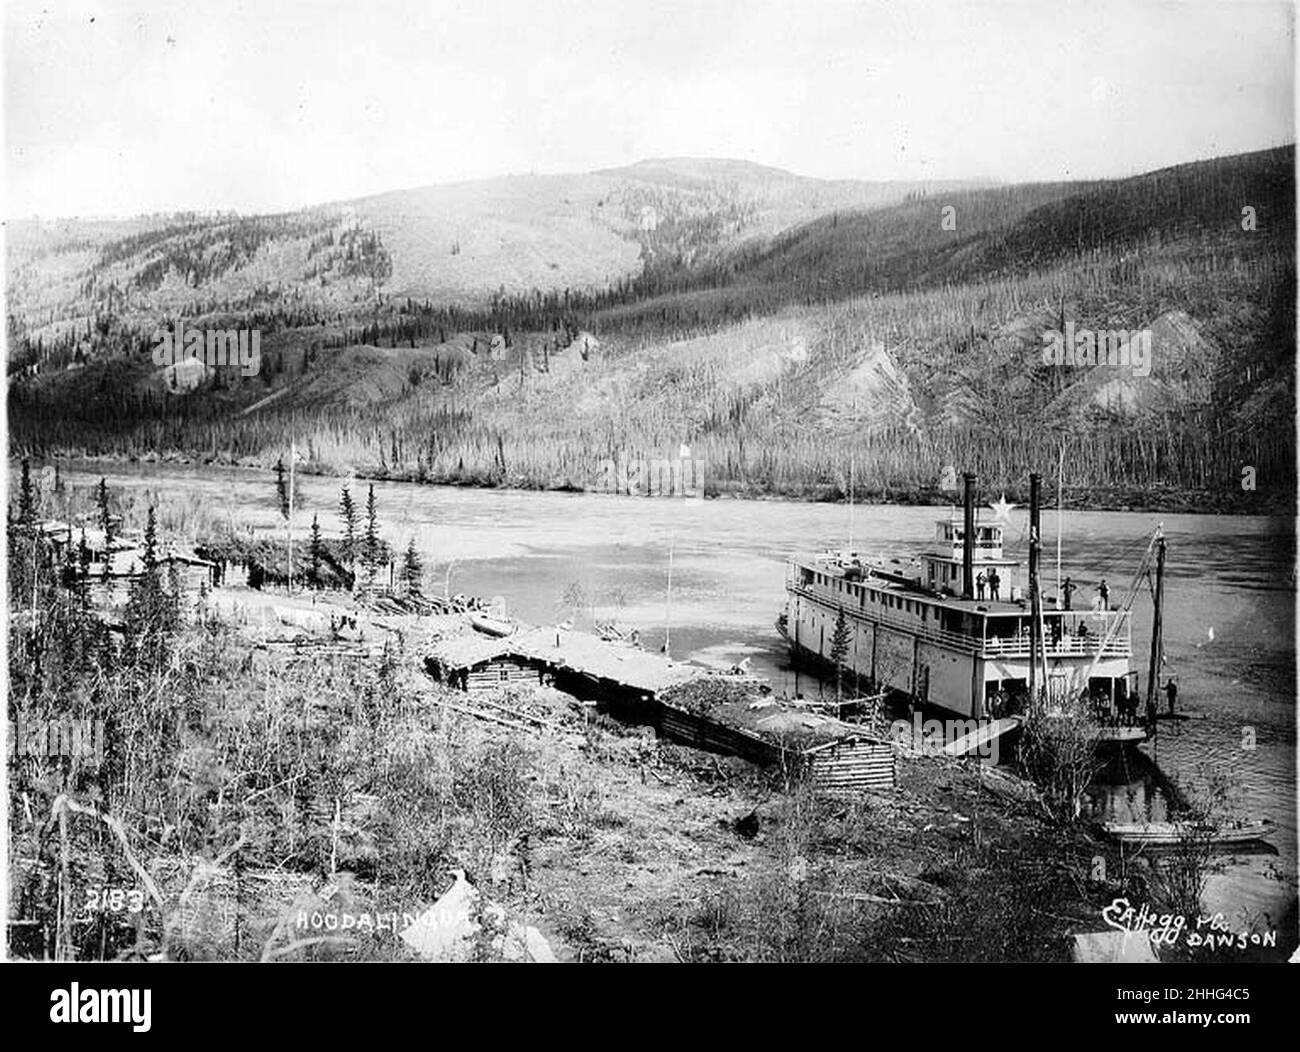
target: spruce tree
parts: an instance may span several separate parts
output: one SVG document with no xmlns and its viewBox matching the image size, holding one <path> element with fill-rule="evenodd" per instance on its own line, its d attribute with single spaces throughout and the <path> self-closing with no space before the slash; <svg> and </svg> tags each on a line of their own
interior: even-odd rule
<svg viewBox="0 0 1300 1052">
<path fill-rule="evenodd" d="M 104 534 L 106 553 L 112 541 L 108 491 L 105 480 L 102 476 L 96 491 L 96 500 L 101 528 Z"/>
<path fill-rule="evenodd" d="M 849 627 L 842 607 L 837 616 L 831 644 L 831 660 L 835 667 L 836 677 L 836 694 L 837 702 L 842 700 L 843 686 L 843 662 L 847 655 L 851 637 Z"/>
<path fill-rule="evenodd" d="M 161 608 L 162 614 L 162 626 L 165 631 L 174 631 L 180 628 L 181 622 L 181 601 L 183 589 L 183 585 L 178 563 L 173 559 L 168 566 L 168 587 L 162 598 Z"/>
<path fill-rule="evenodd" d="M 310 580 L 313 585 L 320 586 L 320 572 L 323 556 L 323 543 L 317 515 L 314 513 L 311 527 L 309 551 L 310 557 Z"/>
<path fill-rule="evenodd" d="M 162 658 L 161 635 L 175 627 L 175 621 L 171 616 L 171 604 L 163 589 L 157 554 L 157 529 L 155 508 L 150 506 L 148 513 L 141 564 L 142 572 L 132 580 L 126 613 L 127 630 L 136 647 L 137 657 Z"/>
<path fill-rule="evenodd" d="M 363 564 L 366 568 L 369 581 L 372 585 L 378 567 L 380 555 L 380 544 L 377 525 L 377 504 L 373 484 L 369 484 L 366 506 L 366 525 L 363 546 Z"/>
<path fill-rule="evenodd" d="M 343 533 L 342 552 L 345 562 L 350 565 L 355 562 L 356 554 L 358 515 L 355 505 L 350 493 L 349 488 L 346 484 L 342 487 L 340 501 L 340 516 L 343 526 Z"/>
<path fill-rule="evenodd" d="M 157 574 L 158 565 L 157 552 L 157 524 L 155 507 L 151 505 L 148 510 L 145 534 L 145 545 L 143 557 L 143 564 L 146 576 Z"/>
<path fill-rule="evenodd" d="M 282 458 L 277 460 L 275 466 L 277 495 L 279 501 L 281 516 L 287 521 L 289 517 L 289 493 L 284 464 Z"/>
<path fill-rule="evenodd" d="M 414 536 L 409 539 L 403 562 L 401 577 L 407 595 L 417 597 L 421 595 L 423 571 L 423 565 L 415 545 Z"/>
<path fill-rule="evenodd" d="M 86 539 L 84 525 L 81 531 L 77 552 L 78 573 L 79 587 L 83 606 L 87 606 L 89 601 L 89 569 L 91 562 L 91 554 Z"/>
<path fill-rule="evenodd" d="M 30 461 L 25 457 L 21 463 L 21 476 L 19 496 L 19 522 L 26 527 L 34 527 L 36 519 L 37 497 L 36 488 L 30 476 Z"/>
</svg>

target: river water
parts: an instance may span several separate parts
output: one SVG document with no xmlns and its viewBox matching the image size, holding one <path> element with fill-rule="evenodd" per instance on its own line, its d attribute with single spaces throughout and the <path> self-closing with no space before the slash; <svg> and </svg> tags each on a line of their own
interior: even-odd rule
<svg viewBox="0 0 1300 1052">
<path fill-rule="evenodd" d="M 748 658 L 752 671 L 771 677 L 775 690 L 817 691 L 817 682 L 791 668 L 773 625 L 783 601 L 786 557 L 851 543 L 861 551 L 910 557 L 930 544 L 941 508 L 836 505 L 480 490 L 375 482 L 380 533 L 400 551 L 413 536 L 429 571 L 430 590 L 503 597 L 511 613 L 530 622 L 610 620 L 639 631 L 644 645 L 658 649 L 670 628 L 672 657 L 726 667 Z M 1234 927 L 1277 927 L 1296 894 L 1296 753 L 1294 531 L 1289 519 L 1067 511 L 1061 523 L 1063 573 L 1082 586 L 1075 608 L 1090 602 L 1099 577 L 1108 580 L 1112 607 L 1122 603 L 1153 528 L 1162 521 L 1168 543 L 1165 627 L 1166 673 L 1178 677 L 1180 710 L 1200 718 L 1161 724 L 1157 741 L 1141 746 L 1166 775 L 1194 788 L 1216 770 L 1229 777 L 1233 810 L 1277 823 L 1276 853 L 1229 856 L 1206 890 L 1205 907 L 1234 920 Z M 253 528 L 282 530 L 273 475 L 266 472 L 167 465 L 74 465 L 62 473 L 75 488 L 90 487 L 104 474 L 111 488 L 128 488 L 165 509 L 202 503 L 211 515 Z M 1162 817 L 1163 796 L 1136 771 L 1099 792 L 1095 807 L 1117 819 Z M 303 535 L 316 512 L 326 535 L 337 535 L 339 480 L 300 476 L 295 522 Z M 1153 607 L 1144 582 L 1134 605 L 1134 665 L 1145 670 Z M 1007 553 L 1027 561 L 1027 509 L 1011 511 Z M 1044 511 L 1045 579 L 1055 581 L 1056 513 Z M 353 495 L 362 507 L 367 483 L 353 482 Z"/>
</svg>

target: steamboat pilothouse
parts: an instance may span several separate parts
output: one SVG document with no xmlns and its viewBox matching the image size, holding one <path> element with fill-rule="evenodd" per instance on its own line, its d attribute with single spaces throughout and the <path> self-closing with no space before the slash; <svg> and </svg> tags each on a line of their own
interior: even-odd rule
<svg viewBox="0 0 1300 1052">
<path fill-rule="evenodd" d="M 976 521 L 973 497 L 974 475 L 965 476 L 964 515 L 937 520 L 935 547 L 920 556 L 919 572 L 901 572 L 895 564 L 869 560 L 854 552 L 831 552 L 809 559 L 791 559 L 787 569 L 787 604 L 776 625 L 796 657 L 843 668 L 875 689 L 901 693 L 916 702 L 969 718 L 1002 717 L 1023 711 L 1028 698 L 1045 692 L 1048 700 L 1082 692 L 1110 714 L 1136 709 L 1136 672 L 1132 669 L 1130 610 L 1069 610 L 1050 602 L 1034 604 L 1018 562 L 1004 556 L 1002 523 Z M 1037 581 L 1038 538 L 1038 476 L 1031 476 L 1030 581 Z M 842 611 L 849 634 L 839 655 L 834 654 L 836 627 Z M 996 578 L 1001 586 L 995 599 L 986 583 Z"/>
</svg>

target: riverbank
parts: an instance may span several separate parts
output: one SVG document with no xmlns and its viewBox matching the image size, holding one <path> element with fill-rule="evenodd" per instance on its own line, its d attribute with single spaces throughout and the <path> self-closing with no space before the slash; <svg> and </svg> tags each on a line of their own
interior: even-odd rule
<svg viewBox="0 0 1300 1052">
<path fill-rule="evenodd" d="M 112 631 L 96 609 L 99 594 L 41 592 L 38 617 L 10 650 L 17 716 L 102 721 L 104 759 L 69 768 L 60 757 L 22 751 L 11 758 L 11 882 L 16 890 L 12 957 L 72 960 L 417 960 L 402 934 L 462 876 L 520 923 L 536 929 L 558 961 L 744 961 L 1064 960 L 1070 929 L 1089 926 L 1096 904 L 1073 890 L 1079 878 L 1072 838 L 1035 815 L 1032 793 L 1011 778 L 940 759 L 904 759 L 900 788 L 847 801 L 822 800 L 784 782 L 781 771 L 672 744 L 602 716 L 551 688 L 504 688 L 469 709 L 464 694 L 432 683 L 421 670 L 425 645 L 448 627 L 446 617 L 377 617 L 338 595 L 310 603 L 259 591 L 224 588 L 148 614 L 140 607 Z M 137 907 L 107 905 L 76 919 L 59 910 L 60 888 L 80 874 L 100 885 L 140 890 Z M 94 662 L 40 663 L 38 654 L 97 654 Z M 472 948 L 477 959 L 501 959 L 489 939 Z M 147 684 L 157 702 L 137 704 Z M 60 837 L 42 835 L 57 817 Z M 104 847 L 103 825 L 119 837 Z"/>
<path fill-rule="evenodd" d="M 10 766 L 16 812 L 11 880 L 23 892 L 21 957 L 265 960 L 414 960 L 394 920 L 385 930 L 295 928 L 303 916 L 421 917 L 461 874 L 520 923 L 540 931 L 556 959 L 572 961 L 1065 961 L 1073 935 L 1104 930 L 1103 910 L 1121 896 L 1158 906 L 1161 889 L 1080 826 L 1051 822 L 1031 785 L 1011 773 L 945 757 L 899 756 L 897 787 L 844 799 L 820 799 L 773 768 L 685 747 L 607 717 L 553 689 L 510 686 L 473 698 L 430 681 L 423 660 L 439 637 L 469 630 L 463 618 L 381 610 L 333 589 L 298 593 L 225 585 L 186 595 L 182 604 L 137 604 L 123 617 L 101 618 L 95 609 L 109 597 L 52 573 L 53 562 L 34 577 L 16 576 L 10 598 L 15 610 L 41 609 L 13 639 L 10 673 L 22 717 L 104 721 L 107 764 L 69 772 L 58 757 L 20 756 Z M 70 874 L 93 871 L 103 883 L 130 886 L 140 871 L 150 873 L 154 897 L 147 917 L 101 915 L 69 925 L 60 920 L 56 891 Z M 120 824 L 126 855 L 103 850 L 100 823 Z M 73 819 L 61 845 L 39 832 L 71 807 Z"/>
<path fill-rule="evenodd" d="M 711 961 L 1067 961 L 1074 932 L 1097 930 L 1106 889 L 1083 895 L 1086 849 L 1075 833 L 1054 828 L 1033 811 L 1032 790 L 1009 775 L 983 776 L 968 765 L 934 758 L 902 759 L 897 790 L 835 801 L 780 790 L 773 778 L 746 763 L 643 737 L 603 723 L 595 746 L 580 758 L 583 782 L 601 793 L 614 820 L 586 844 L 558 842 L 532 853 L 530 870 L 542 902 L 555 901 L 557 915 L 538 918 L 584 959 Z M 633 762 L 609 764 L 620 753 Z"/>
<path fill-rule="evenodd" d="M 1256 489 L 1242 489 L 1239 477 L 1214 490 L 1181 490 L 1171 486 L 1100 486 L 1068 487 L 1061 505 L 1065 510 L 1226 515 L 1294 516 L 1296 495 L 1293 478 L 1283 486 L 1256 483 Z M 298 466 L 299 474 L 323 478 L 354 479 L 513 492 L 547 492 L 570 493 L 598 492 L 570 480 L 493 479 L 476 475 L 437 476 L 406 471 L 374 471 L 338 472 L 309 461 Z M 840 484 L 803 484 L 782 489 L 712 481 L 704 485 L 703 499 L 801 503 L 848 504 L 848 494 Z M 235 468 L 270 472 L 274 465 L 256 457 L 195 456 L 176 453 L 134 455 L 78 453 L 51 455 L 47 462 L 66 464 L 156 464 L 187 467 Z M 886 488 L 857 486 L 853 495 L 856 505 L 948 507 L 960 502 L 960 492 L 931 486 Z M 1028 480 L 1012 480 L 1004 486 L 981 480 L 981 488 L 987 493 L 996 493 L 1014 504 L 1028 504 Z"/>
</svg>

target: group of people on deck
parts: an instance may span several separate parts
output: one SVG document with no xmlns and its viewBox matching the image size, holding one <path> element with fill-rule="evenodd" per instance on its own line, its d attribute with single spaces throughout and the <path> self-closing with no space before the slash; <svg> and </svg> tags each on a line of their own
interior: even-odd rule
<svg viewBox="0 0 1300 1052">
<path fill-rule="evenodd" d="M 1078 586 L 1072 582 L 1071 578 L 1067 576 L 1062 583 L 1060 599 L 1063 610 L 1072 610 L 1072 597 L 1074 592 L 1078 590 Z M 1109 588 L 1104 578 L 1102 578 L 1097 588 L 1097 599 L 1094 605 L 1094 609 L 1103 610 L 1109 610 Z"/>
<path fill-rule="evenodd" d="M 1116 725 L 1133 726 L 1138 723 L 1138 712 L 1140 697 L 1138 692 L 1125 690 L 1116 695 L 1114 718 Z M 1178 687 L 1175 679 L 1171 676 L 1162 687 L 1158 688 L 1158 693 L 1163 693 L 1167 700 L 1168 714 L 1171 718 L 1176 715 L 1176 707 L 1178 696 Z M 1152 725 L 1158 717 L 1155 695 L 1151 695 L 1147 700 L 1145 721 Z"/>
<path fill-rule="evenodd" d="M 977 601 L 985 600 L 987 591 L 989 600 L 1000 601 L 1000 589 L 1001 579 L 996 568 L 990 568 L 987 574 L 981 569 L 975 579 Z M 1079 589 L 1068 576 L 1062 582 L 1060 600 L 1064 610 L 1072 610 L 1072 594 Z M 1093 609 L 1109 610 L 1109 588 L 1103 577 L 1097 588 L 1097 598 Z"/>
<path fill-rule="evenodd" d="M 983 601 L 985 597 L 986 587 L 989 593 L 989 598 L 994 601 L 1000 601 L 1000 587 L 1001 579 L 995 567 L 990 569 L 987 575 L 981 570 L 976 578 L 977 599 Z"/>
</svg>

